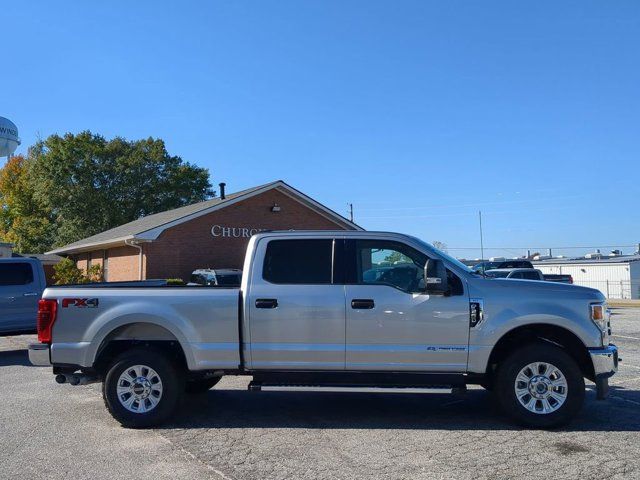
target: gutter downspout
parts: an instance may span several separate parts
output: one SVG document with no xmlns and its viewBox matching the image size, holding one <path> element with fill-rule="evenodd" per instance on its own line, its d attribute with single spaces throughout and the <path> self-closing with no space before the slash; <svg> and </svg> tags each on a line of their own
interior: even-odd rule
<svg viewBox="0 0 640 480">
<path fill-rule="evenodd" d="M 139 263 L 138 267 L 139 273 L 139 280 L 141 281 L 143 280 L 142 276 L 143 266 L 143 250 L 142 246 L 137 243 L 133 240 L 126 240 L 124 241 L 125 245 L 133 247 L 139 250 Z"/>
</svg>

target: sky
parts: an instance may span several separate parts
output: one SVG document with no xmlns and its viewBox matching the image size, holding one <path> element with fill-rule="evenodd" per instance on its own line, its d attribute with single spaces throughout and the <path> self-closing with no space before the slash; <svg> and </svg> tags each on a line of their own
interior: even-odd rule
<svg viewBox="0 0 640 480">
<path fill-rule="evenodd" d="M 22 142 L 17 153 L 23 153 L 39 138 L 89 129 L 106 137 L 163 138 L 170 154 L 209 169 L 213 185 L 225 181 L 229 192 L 281 179 L 345 216 L 352 202 L 356 222 L 366 229 L 397 231 L 444 242 L 457 257 L 479 258 L 478 210 L 483 214 L 485 256 L 516 256 L 553 247 L 553 254 L 579 255 L 600 247 L 609 250 L 615 246 L 630 254 L 640 239 L 640 1 L 552 1 L 528 2 L 499 1 L 233 1 L 4 2 L 2 6 L 5 68 L 0 78 L 0 114 L 17 124 Z"/>
</svg>

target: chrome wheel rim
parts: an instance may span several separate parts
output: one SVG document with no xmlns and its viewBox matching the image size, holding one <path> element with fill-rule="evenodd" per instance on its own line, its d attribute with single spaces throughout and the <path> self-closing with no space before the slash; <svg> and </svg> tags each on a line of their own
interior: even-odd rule
<svg viewBox="0 0 640 480">
<path fill-rule="evenodd" d="M 123 371 L 119 377 L 116 390 L 117 396 L 122 406 L 129 411 L 135 413 L 145 413 L 150 411 L 157 407 L 161 399 L 163 391 L 163 387 L 161 379 L 155 370 L 145 365 L 134 365 Z"/>
<path fill-rule="evenodd" d="M 552 364 L 545 362 L 533 362 L 522 368 L 516 377 L 514 384 L 515 394 L 520 404 L 527 410 L 533 413 L 543 415 L 552 413 L 560 409 L 567 399 L 568 386 L 566 378 L 560 369 Z"/>
</svg>

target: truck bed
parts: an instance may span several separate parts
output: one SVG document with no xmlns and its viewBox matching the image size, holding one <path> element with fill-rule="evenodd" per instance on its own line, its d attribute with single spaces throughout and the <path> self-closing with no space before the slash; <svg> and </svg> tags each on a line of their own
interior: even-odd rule
<svg viewBox="0 0 640 480">
<path fill-rule="evenodd" d="M 60 299 L 57 318 L 53 328 L 53 343 L 51 347 L 51 362 L 90 367 L 102 345 L 111 340 L 131 339 L 176 340 L 182 347 L 189 370 L 232 369 L 240 365 L 239 304 L 239 288 L 168 286 L 81 285 L 46 288 L 42 297 L 46 299 Z"/>
</svg>

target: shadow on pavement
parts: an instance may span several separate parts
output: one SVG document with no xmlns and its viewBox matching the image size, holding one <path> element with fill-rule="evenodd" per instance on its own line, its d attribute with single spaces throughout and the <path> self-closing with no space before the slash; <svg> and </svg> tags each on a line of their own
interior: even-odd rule
<svg viewBox="0 0 640 480">
<path fill-rule="evenodd" d="M 0 351 L 0 367 L 9 366 L 31 366 L 28 357 L 28 351 L 23 349 L 18 350 L 14 350 Z"/>
<path fill-rule="evenodd" d="M 201 428 L 272 428 L 333 429 L 417 429 L 468 430 L 522 430 L 498 411 L 489 393 L 483 390 L 471 390 L 463 396 L 423 394 L 395 394 L 288 392 L 250 392 L 239 390 L 221 390 L 214 389 L 205 394 L 187 398 L 180 412 L 168 428 L 178 429 Z M 612 395 L 616 397 L 603 402 L 595 400 L 595 392 L 588 391 L 584 408 L 577 418 L 561 431 L 640 431 L 640 391 L 612 388 Z"/>
</svg>

